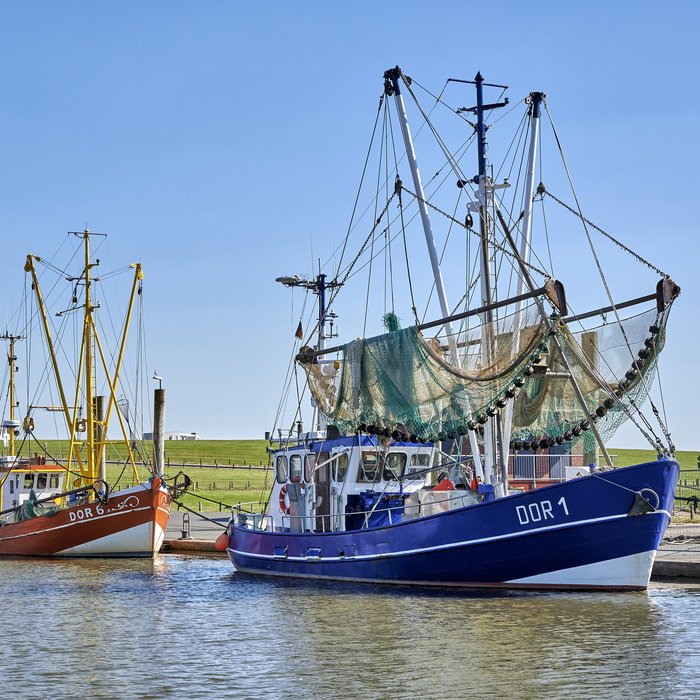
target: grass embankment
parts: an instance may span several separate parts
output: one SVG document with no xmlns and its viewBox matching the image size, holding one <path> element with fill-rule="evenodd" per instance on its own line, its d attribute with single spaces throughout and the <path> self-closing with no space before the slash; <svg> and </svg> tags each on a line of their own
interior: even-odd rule
<svg viewBox="0 0 700 700">
<path fill-rule="evenodd" d="M 194 483 L 190 491 L 183 499 L 183 503 L 191 508 L 206 510 L 218 510 L 242 501 L 256 501 L 267 498 L 267 491 L 271 483 L 267 469 L 268 460 L 265 440 L 226 440 L 176 441 L 165 441 L 165 478 L 173 477 L 180 471 L 184 471 Z M 137 462 L 138 478 L 134 477 L 131 466 L 123 466 L 127 451 L 122 443 L 107 446 L 107 478 L 111 486 L 126 486 L 149 476 L 148 470 Z M 29 446 L 28 454 L 46 454 L 50 459 L 65 459 L 68 453 L 69 443 L 65 440 L 47 440 Z M 152 461 L 151 444 L 144 442 L 138 444 L 143 460 Z"/>
<path fill-rule="evenodd" d="M 625 449 L 609 448 L 610 453 L 616 455 L 615 462 L 616 466 L 628 466 L 656 460 L 657 456 L 656 452 L 652 450 Z M 698 452 L 684 451 L 676 452 L 676 459 L 678 462 L 681 470 L 697 470 L 698 464 Z M 700 476 L 700 471 L 697 475 Z"/>
</svg>

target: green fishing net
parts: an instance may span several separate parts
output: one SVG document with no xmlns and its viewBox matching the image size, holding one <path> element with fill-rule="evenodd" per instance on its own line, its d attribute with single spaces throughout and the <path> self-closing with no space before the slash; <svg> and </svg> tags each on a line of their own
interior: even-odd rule
<svg viewBox="0 0 700 700">
<path fill-rule="evenodd" d="M 343 432 L 353 433 L 361 426 L 374 426 L 404 431 L 432 441 L 478 429 L 494 413 L 508 414 L 507 405 L 512 403 L 512 438 L 526 442 L 549 438 L 583 443 L 584 449 L 593 449 L 593 434 L 577 428 L 594 416 L 603 439 L 608 439 L 648 395 L 658 354 L 664 345 L 667 311 L 660 314 L 654 309 L 618 322 L 605 319 L 597 326 L 572 332 L 565 324 L 555 323 L 551 333 L 533 306 L 520 313 L 491 322 L 489 336 L 484 325 L 458 331 L 451 341 L 445 336 L 427 339 L 414 326 L 346 344 L 335 360 L 302 361 L 314 399 L 326 418 Z M 573 374 L 585 404 L 585 411 L 570 379 Z M 450 348 L 458 348 L 459 366 L 452 363 Z"/>
<path fill-rule="evenodd" d="M 546 329 L 544 323 L 522 330 L 517 355 L 513 358 L 512 334 L 496 336 L 491 343 L 490 362 L 485 362 L 481 356 L 479 335 L 473 332 L 460 335 L 461 367 L 448 362 L 446 348 L 438 338 L 426 339 L 414 326 L 371 338 L 356 340 L 344 346 L 341 361 L 303 364 L 315 400 L 330 422 L 345 432 L 354 432 L 360 424 L 394 428 L 399 425 L 407 432 L 429 440 L 443 439 L 446 435 L 464 434 L 500 402 L 505 406 L 507 390 L 515 393 L 515 381 L 533 361 L 533 357 L 545 347 Z"/>
</svg>

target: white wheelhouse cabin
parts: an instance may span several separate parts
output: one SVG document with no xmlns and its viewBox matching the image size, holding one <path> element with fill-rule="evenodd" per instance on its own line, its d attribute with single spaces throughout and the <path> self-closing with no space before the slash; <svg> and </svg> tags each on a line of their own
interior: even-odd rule
<svg viewBox="0 0 700 700">
<path fill-rule="evenodd" d="M 356 436 L 290 441 L 271 451 L 274 478 L 267 515 L 251 526 L 277 532 L 337 532 L 367 528 L 423 516 L 452 507 L 459 507 L 480 501 L 483 495 L 475 493 L 471 457 L 465 455 L 461 461 L 444 454 L 432 443 L 391 442 L 372 436 Z"/>
<path fill-rule="evenodd" d="M 18 507 L 30 500 L 30 493 L 34 493 L 36 500 L 40 500 L 59 496 L 64 492 L 65 469 L 58 465 L 49 463 L 42 457 L 36 457 L 28 459 L 22 459 L 12 456 L 1 456 L 0 461 L 0 510 L 5 512 L 4 520 L 12 520 L 12 516 L 6 512 Z"/>
</svg>

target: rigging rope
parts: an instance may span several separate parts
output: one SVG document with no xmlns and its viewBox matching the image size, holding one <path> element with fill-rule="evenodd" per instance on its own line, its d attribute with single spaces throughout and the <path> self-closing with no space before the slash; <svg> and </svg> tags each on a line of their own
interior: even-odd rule
<svg viewBox="0 0 700 700">
<path fill-rule="evenodd" d="M 307 343 L 316 332 L 320 326 L 321 321 L 326 318 L 339 291 L 347 280 L 357 262 L 374 236 L 375 231 L 381 222 L 396 194 L 396 189 L 389 198 L 371 230 L 355 257 L 345 270 L 343 277 L 331 293 L 326 307 L 326 311 L 323 318 L 318 320 L 313 328 L 307 336 Z"/>
<path fill-rule="evenodd" d="M 604 287 L 623 338 L 632 358 L 634 368 L 640 372 L 639 363 L 633 352 L 611 292 L 588 229 L 588 220 L 584 217 L 571 177 L 560 140 L 547 104 L 545 100 L 544 105 L 546 110 L 563 165 L 575 200 L 578 211 L 570 209 L 573 213 L 578 215 L 583 224 L 584 231 Z M 664 277 L 669 278 L 664 273 L 640 256 L 624 246 L 618 241 L 607 234 L 604 234 L 618 245 L 622 247 L 634 257 Z M 651 397 L 649 397 L 650 404 L 663 432 L 668 441 L 669 450 L 673 449 L 669 434 Z M 599 227 L 594 227 L 600 231 Z"/>
<path fill-rule="evenodd" d="M 454 223 L 460 226 L 480 239 L 481 235 L 472 229 L 467 227 L 465 223 L 456 219 L 446 212 L 430 202 L 421 198 L 409 189 L 402 185 L 402 189 L 417 200 L 422 202 L 429 207 Z M 519 264 L 522 264 L 546 279 L 550 277 L 549 273 L 542 270 L 531 263 L 523 261 Z M 515 254 L 495 241 L 490 241 L 491 245 L 500 252 L 516 260 Z"/>
<path fill-rule="evenodd" d="M 540 184 L 540 189 L 543 194 L 549 197 L 573 214 L 582 220 L 586 224 L 603 235 L 624 251 L 655 272 L 662 277 L 670 277 L 664 272 L 618 240 L 598 226 L 593 223 L 583 216 L 581 212 L 577 211 L 544 188 L 544 185 Z"/>
</svg>

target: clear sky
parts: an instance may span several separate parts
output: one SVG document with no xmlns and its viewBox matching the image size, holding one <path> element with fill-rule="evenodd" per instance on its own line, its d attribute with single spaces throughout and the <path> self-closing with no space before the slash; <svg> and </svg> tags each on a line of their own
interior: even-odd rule
<svg viewBox="0 0 700 700">
<path fill-rule="evenodd" d="M 697 450 L 698 303 L 700 288 L 697 202 L 700 116 L 698 35 L 700 7 L 696 2 L 351 2 L 198 2 L 5 1 L 0 4 L 0 226 L 2 230 L 0 309 L 3 324 L 20 301 L 25 253 L 52 254 L 69 231 L 88 227 L 109 234 L 110 257 L 116 261 L 141 260 L 145 274 L 150 365 L 164 377 L 168 394 L 167 429 L 199 433 L 206 438 L 260 438 L 273 422 L 296 328 L 289 292 L 273 282 L 278 275 L 311 274 L 311 253 L 324 258 L 344 236 L 385 69 L 397 64 L 426 85 L 441 88 L 446 77 L 472 78 L 478 69 L 492 82 L 509 84 L 513 100 L 533 90 L 545 90 L 566 143 L 576 186 L 594 220 L 671 273 L 684 290 L 671 318 L 668 344 L 661 365 L 666 406 L 676 446 Z M 632 432 L 620 431 L 615 445 L 643 445 Z"/>
</svg>

